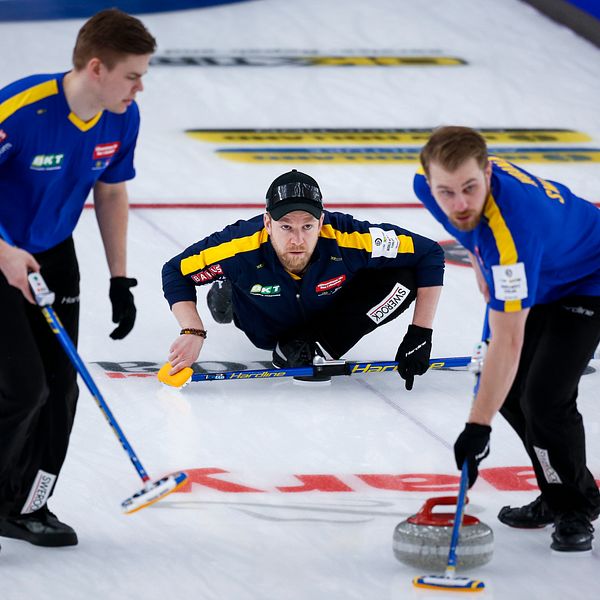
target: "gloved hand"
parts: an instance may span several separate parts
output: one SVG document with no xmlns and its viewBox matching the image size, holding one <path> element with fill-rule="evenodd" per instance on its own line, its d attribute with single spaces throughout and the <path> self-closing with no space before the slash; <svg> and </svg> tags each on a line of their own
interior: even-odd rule
<svg viewBox="0 0 600 600">
<path fill-rule="evenodd" d="M 131 331 L 134 325 L 136 316 L 136 309 L 130 288 L 137 286 L 137 279 L 120 276 L 110 278 L 110 284 L 109 297 L 112 304 L 112 322 L 119 325 L 111 332 L 110 337 L 115 340 L 122 339 Z"/>
<path fill-rule="evenodd" d="M 414 376 L 423 374 L 429 369 L 429 362 L 432 345 L 431 341 L 432 337 L 432 330 L 411 324 L 408 328 L 407 332 L 397 351 L 395 359 L 398 363 L 398 373 L 405 381 L 405 386 L 407 390 L 411 390 L 414 382 Z"/>
<path fill-rule="evenodd" d="M 469 487 L 472 487 L 478 476 L 478 467 L 481 461 L 489 455 L 489 447 L 491 428 L 489 425 L 483 425 L 475 423 L 466 423 L 463 431 L 457 439 L 454 445 L 454 453 L 457 466 L 460 470 L 465 459 L 468 459 L 468 471 Z"/>
</svg>

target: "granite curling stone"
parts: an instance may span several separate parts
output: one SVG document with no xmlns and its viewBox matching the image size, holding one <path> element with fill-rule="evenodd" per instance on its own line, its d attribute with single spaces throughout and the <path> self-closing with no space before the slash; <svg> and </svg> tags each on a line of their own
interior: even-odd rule
<svg viewBox="0 0 600 600">
<path fill-rule="evenodd" d="M 395 557 L 401 562 L 415 567 L 440 571 L 446 568 L 455 513 L 434 513 L 433 509 L 438 506 L 456 505 L 457 497 L 453 496 L 429 498 L 417 514 L 410 517 L 396 526 L 393 536 L 393 549 Z M 457 549 L 457 569 L 469 568 L 485 564 L 493 557 L 493 533 L 490 527 L 475 517 L 464 514 Z"/>
</svg>

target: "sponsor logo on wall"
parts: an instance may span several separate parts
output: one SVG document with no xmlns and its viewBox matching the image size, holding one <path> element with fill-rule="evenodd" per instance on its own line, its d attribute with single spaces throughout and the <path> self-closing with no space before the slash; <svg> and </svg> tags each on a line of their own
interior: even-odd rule
<svg viewBox="0 0 600 600">
<path fill-rule="evenodd" d="M 370 129 L 349 128 L 343 129 L 329 128 L 317 129 L 188 129 L 185 133 L 191 137 L 207 143 L 233 145 L 214 149 L 221 158 L 237 162 L 256 163 L 300 163 L 304 162 L 338 164 L 375 163 L 380 164 L 418 164 L 420 149 L 432 132 L 432 128 L 415 128 L 393 129 L 380 128 Z M 479 130 L 490 146 L 490 153 L 508 161 L 520 163 L 600 163 L 600 148 L 555 146 L 549 144 L 570 144 L 593 141 L 591 137 L 583 132 L 561 128 L 525 129 L 484 128 Z M 531 144 L 531 146 L 520 146 L 515 144 Z"/>
<path fill-rule="evenodd" d="M 467 65 L 466 61 L 458 57 L 445 55 L 438 50 L 400 50 L 394 49 L 386 50 L 378 49 L 346 50 L 342 49 L 325 52 L 314 50 L 301 51 L 286 49 L 246 50 L 242 49 L 220 52 L 203 49 L 172 49 L 153 56 L 150 64 L 156 66 L 187 67 L 260 67 L 267 68 L 292 67 L 442 67 Z"/>
<path fill-rule="evenodd" d="M 330 143 L 341 144 L 425 144 L 432 132 L 432 128 L 368 128 L 288 128 L 286 129 L 189 129 L 184 132 L 192 138 L 211 143 L 244 144 L 266 143 L 271 144 L 314 144 Z M 592 138 L 585 133 L 566 129 L 517 129 L 486 128 L 478 130 L 484 137 L 488 143 L 509 143 L 513 144 L 532 143 L 566 143 L 589 142 Z"/>
<path fill-rule="evenodd" d="M 420 148 L 402 147 L 389 147 L 385 148 L 371 147 L 352 148 L 340 147 L 317 147 L 313 148 L 240 148 L 218 149 L 217 154 L 222 158 L 237 162 L 263 163 L 267 162 L 294 163 L 342 163 L 414 164 L 418 163 Z M 600 148 L 489 148 L 490 154 L 501 157 L 505 160 L 518 163 L 600 163 Z"/>
</svg>

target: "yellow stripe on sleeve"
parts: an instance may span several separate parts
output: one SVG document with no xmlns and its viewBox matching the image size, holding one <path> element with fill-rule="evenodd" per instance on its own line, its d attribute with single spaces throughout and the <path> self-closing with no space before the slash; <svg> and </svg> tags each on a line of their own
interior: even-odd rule
<svg viewBox="0 0 600 600">
<path fill-rule="evenodd" d="M 335 239 L 340 247 L 363 250 L 372 254 L 372 238 L 370 233 L 350 232 L 342 232 L 333 228 L 331 225 L 327 224 L 321 228 L 320 236 L 329 239 Z M 413 239 L 409 236 L 401 234 L 397 235 L 399 242 L 398 253 L 414 253 L 414 244 Z"/>
<path fill-rule="evenodd" d="M 58 94 L 58 88 L 57 81 L 53 79 L 33 86 L 9 98 L 0 104 L 0 124 L 20 109 L 52 95 Z"/>
<path fill-rule="evenodd" d="M 203 269 L 207 266 L 232 257 L 238 254 L 258 249 L 268 238 L 268 234 L 265 227 L 253 235 L 235 239 L 221 244 L 217 246 L 208 248 L 195 255 L 182 259 L 180 266 L 181 274 L 187 275 L 196 271 Z"/>
<path fill-rule="evenodd" d="M 331 225 L 327 224 L 321 228 L 320 237 L 328 239 L 335 239 L 340 247 L 359 249 L 371 252 L 372 248 L 372 242 L 370 233 L 350 232 L 352 233 L 342 232 L 333 228 Z"/>
<path fill-rule="evenodd" d="M 500 261 L 500 265 L 512 265 L 518 262 L 518 253 L 511 233 L 491 192 L 486 202 L 484 213 L 487 219 L 498 249 Z M 505 312 L 516 312 L 522 310 L 522 304 L 521 300 L 505 301 Z"/>
</svg>

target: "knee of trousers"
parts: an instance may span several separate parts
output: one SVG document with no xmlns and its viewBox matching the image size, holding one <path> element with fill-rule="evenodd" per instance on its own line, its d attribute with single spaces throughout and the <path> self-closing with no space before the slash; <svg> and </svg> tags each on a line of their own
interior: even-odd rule
<svg viewBox="0 0 600 600">
<path fill-rule="evenodd" d="M 524 417 L 530 426 L 554 427 L 558 429 L 580 424 L 582 418 L 577 408 L 577 394 L 573 392 L 561 393 L 561 390 L 548 390 L 546 386 L 539 387 L 535 386 L 528 386 L 525 390 L 521 402 L 521 406 Z"/>
<path fill-rule="evenodd" d="M 49 389 L 43 369 L 24 370 L 16 373 L 14 371 L 8 374 L 5 373 L 0 376 L 0 403 L 4 408 L 2 412 L 4 416 L 8 412 L 14 414 L 25 414 L 38 409 L 45 404 L 49 396 Z"/>
</svg>

